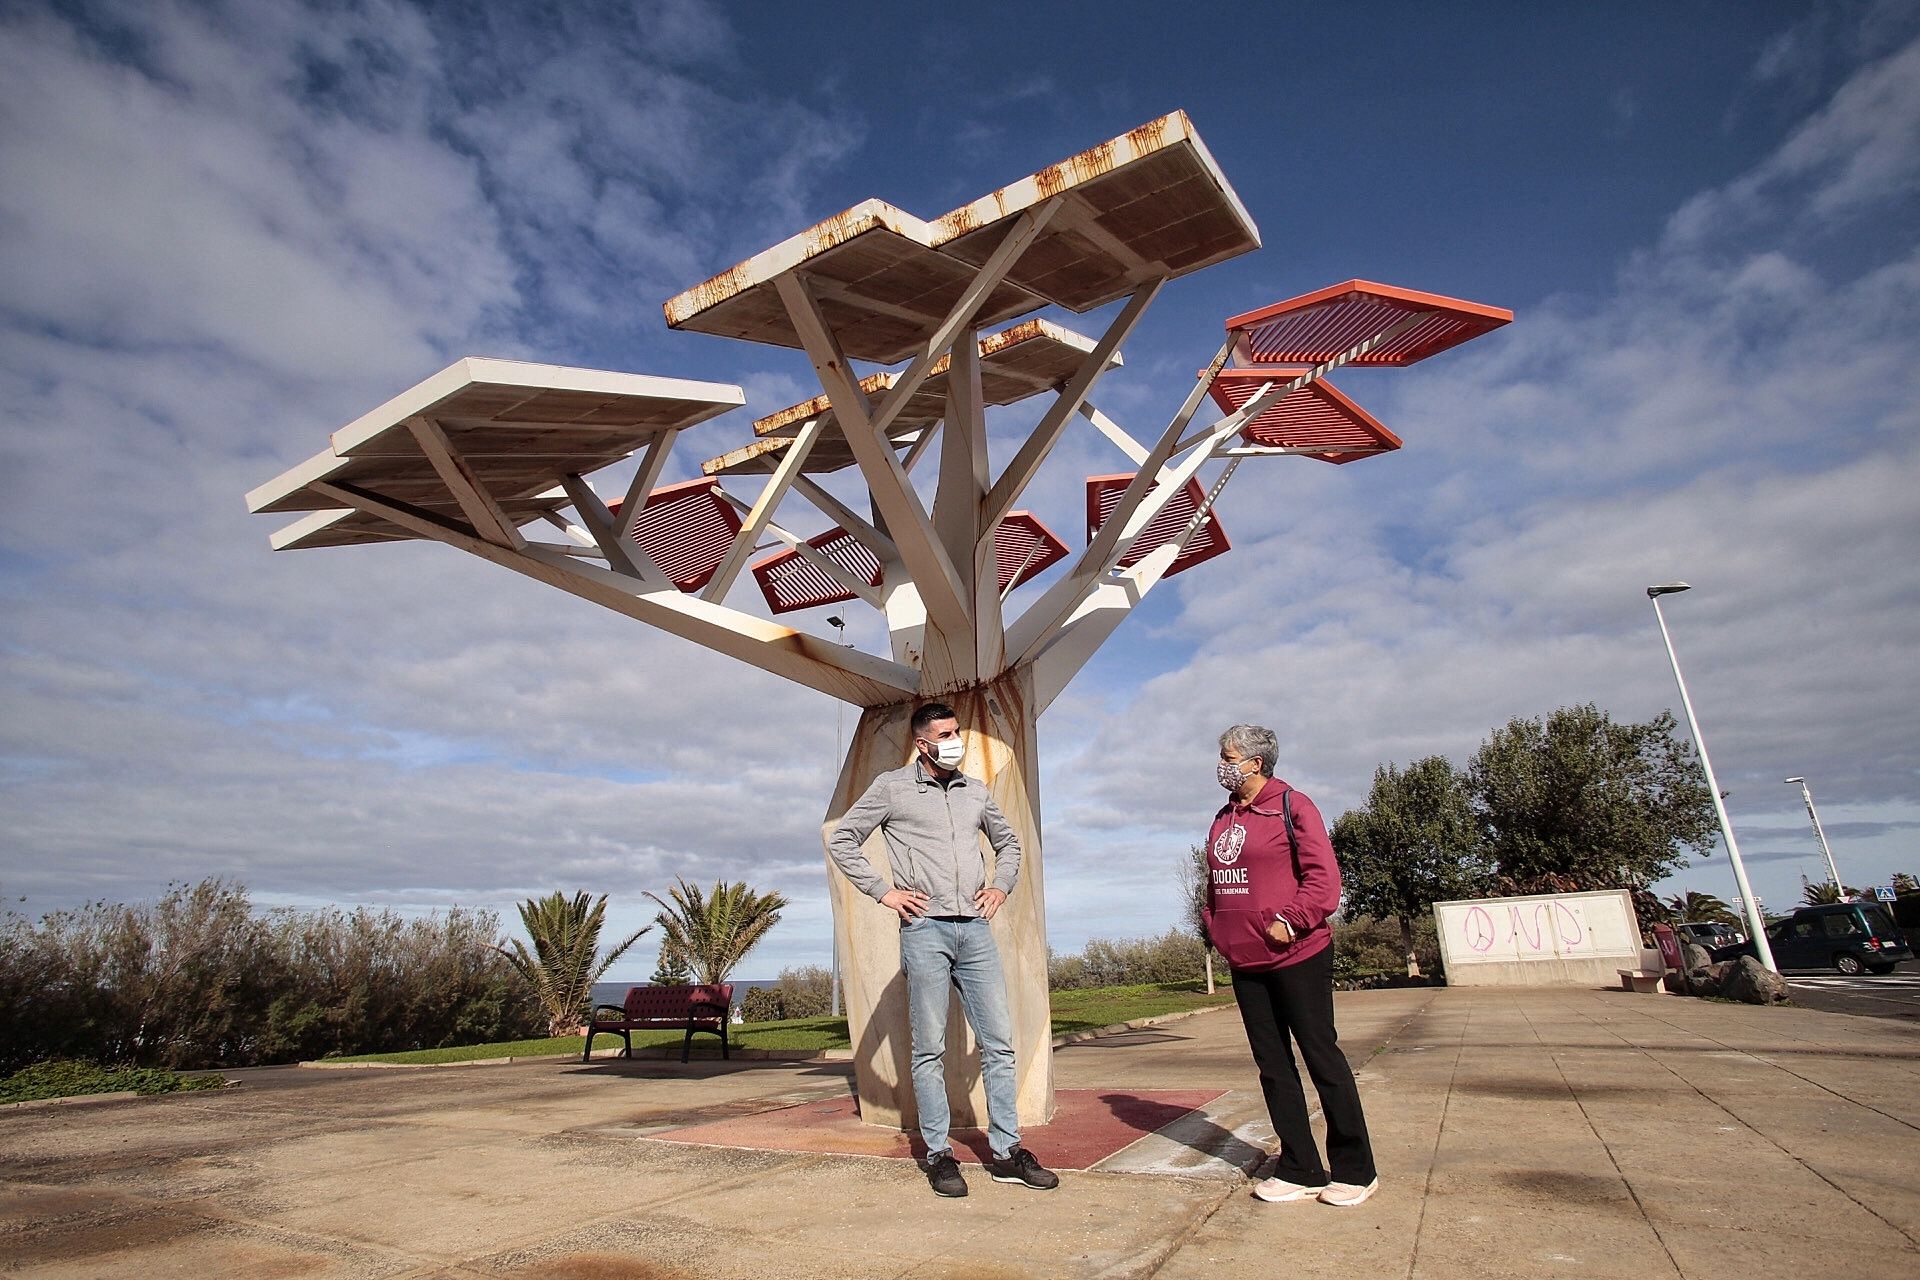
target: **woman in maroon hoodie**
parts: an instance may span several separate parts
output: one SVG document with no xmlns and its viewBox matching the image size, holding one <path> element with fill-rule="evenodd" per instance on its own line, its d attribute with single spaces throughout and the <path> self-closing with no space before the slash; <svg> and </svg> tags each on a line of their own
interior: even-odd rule
<svg viewBox="0 0 1920 1280">
<path fill-rule="evenodd" d="M 1378 1181 L 1357 1086 L 1336 1038 L 1332 994 L 1332 940 L 1328 919 L 1339 908 L 1342 880 L 1322 817 L 1311 800 L 1274 776 L 1278 739 L 1264 727 L 1237 724 L 1221 735 L 1218 778 L 1231 797 L 1216 816 L 1208 837 L 1208 903 L 1203 917 L 1208 937 L 1231 966 L 1234 989 L 1280 1148 L 1275 1175 L 1257 1184 L 1253 1194 L 1271 1203 L 1316 1199 L 1330 1205 L 1356 1206 L 1374 1194 Z M 1310 1128 L 1307 1105 L 1288 1036 L 1297 1043 L 1320 1098 L 1327 1127 L 1327 1162 L 1323 1165 Z"/>
</svg>

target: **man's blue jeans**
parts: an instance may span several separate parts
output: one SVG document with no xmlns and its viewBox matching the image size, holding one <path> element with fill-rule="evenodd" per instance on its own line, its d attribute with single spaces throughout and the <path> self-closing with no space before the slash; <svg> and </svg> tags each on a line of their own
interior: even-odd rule
<svg viewBox="0 0 1920 1280">
<path fill-rule="evenodd" d="M 921 917 L 901 927 L 901 956 L 908 983 L 912 1045 L 911 1076 L 919 1114 L 920 1132 L 930 1154 L 949 1150 L 950 1109 L 946 1089 L 944 1063 L 950 989 L 958 988 L 964 1012 L 980 1047 L 981 1067 L 989 1115 L 989 1143 L 994 1156 L 1003 1158 L 1019 1145 L 1014 1051 L 1011 1040 L 1011 1020 L 1002 971 L 989 923 L 983 919 L 952 921 Z"/>
</svg>

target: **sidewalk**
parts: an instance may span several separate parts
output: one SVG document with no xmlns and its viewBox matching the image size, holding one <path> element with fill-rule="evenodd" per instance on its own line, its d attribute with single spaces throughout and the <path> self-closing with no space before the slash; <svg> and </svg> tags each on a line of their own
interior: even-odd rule
<svg viewBox="0 0 1920 1280">
<path fill-rule="evenodd" d="M 0 1113 L 0 1269 L 38 1276 L 591 1277 L 1461 1276 L 1785 1277 L 1800 1280 L 1920 1274 L 1920 1029 L 1884 1020 L 1606 992 L 1443 988 L 1339 995 L 1342 1038 L 1358 1068 L 1383 1178 L 1382 1192 L 1360 1209 L 1257 1203 L 1233 1164 L 1269 1138 L 1236 1015 L 1229 1009 L 1057 1051 L 1059 1089 L 1190 1091 L 1217 1100 L 1046 1194 L 993 1183 L 975 1172 L 967 1200 L 938 1201 L 909 1162 L 874 1157 L 692 1145 L 659 1134 L 847 1095 L 846 1063 L 544 1063 L 412 1072 L 254 1072 L 234 1091 Z"/>
</svg>

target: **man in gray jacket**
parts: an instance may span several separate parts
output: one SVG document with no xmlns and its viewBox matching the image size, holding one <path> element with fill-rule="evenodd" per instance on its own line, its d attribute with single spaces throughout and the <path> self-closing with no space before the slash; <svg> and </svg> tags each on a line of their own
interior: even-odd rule
<svg viewBox="0 0 1920 1280">
<path fill-rule="evenodd" d="M 997 950 L 988 924 L 1016 885 L 1021 857 L 1019 840 L 983 783 L 958 771 L 966 749 L 954 710 L 932 702 L 917 709 L 910 725 L 917 753 L 910 765 L 880 774 L 840 823 L 827 843 L 831 857 L 857 888 L 897 914 L 901 923 L 901 959 L 908 982 L 912 1046 L 911 1075 L 926 1152 L 922 1166 L 936 1195 L 962 1197 L 968 1190 L 951 1152 L 944 1061 L 949 990 L 957 988 L 969 1023 L 980 1046 L 981 1069 L 988 1105 L 990 1157 L 985 1167 L 994 1180 L 1049 1190 L 1059 1179 L 1020 1145 L 1010 1011 Z M 886 842 L 893 883 L 880 878 L 860 847 L 877 828 Z M 989 884 L 979 838 L 984 832 L 994 851 L 994 877 Z"/>
</svg>

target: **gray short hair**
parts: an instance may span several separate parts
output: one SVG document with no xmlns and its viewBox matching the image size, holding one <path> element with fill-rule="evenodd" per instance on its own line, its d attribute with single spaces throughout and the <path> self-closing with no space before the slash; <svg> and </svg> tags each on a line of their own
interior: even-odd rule
<svg viewBox="0 0 1920 1280">
<path fill-rule="evenodd" d="M 1273 777 L 1277 763 L 1278 744 L 1276 736 L 1272 730 L 1258 725 L 1236 724 L 1221 734 L 1218 745 L 1223 748 L 1230 747 L 1238 751 L 1244 759 L 1259 759 L 1259 773 L 1269 778 Z"/>
</svg>

